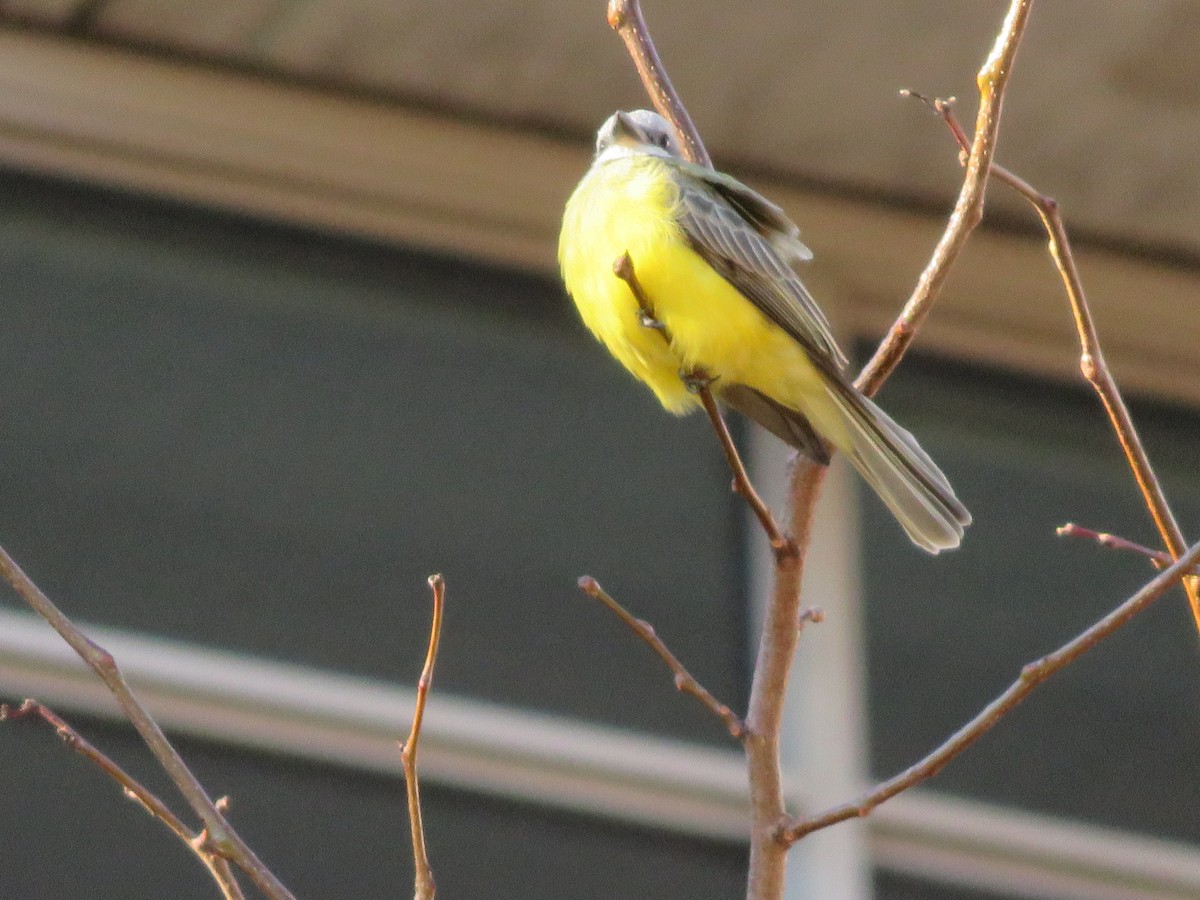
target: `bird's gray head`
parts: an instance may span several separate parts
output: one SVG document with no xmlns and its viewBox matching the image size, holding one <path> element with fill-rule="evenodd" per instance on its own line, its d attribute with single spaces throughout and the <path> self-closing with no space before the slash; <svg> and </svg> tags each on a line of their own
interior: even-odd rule
<svg viewBox="0 0 1200 900">
<path fill-rule="evenodd" d="M 641 109 L 630 112 L 619 111 L 610 116 L 598 131 L 596 141 L 596 158 L 644 154 L 675 157 L 682 156 L 672 127 L 666 119 L 653 111 Z"/>
</svg>

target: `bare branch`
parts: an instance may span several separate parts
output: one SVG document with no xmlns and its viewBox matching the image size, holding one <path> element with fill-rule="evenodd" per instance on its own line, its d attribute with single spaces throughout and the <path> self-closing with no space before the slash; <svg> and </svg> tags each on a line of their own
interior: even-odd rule
<svg viewBox="0 0 1200 900">
<path fill-rule="evenodd" d="M 210 849 L 203 835 L 194 835 L 165 803 L 105 754 L 80 735 L 72 726 L 39 701 L 27 699 L 17 708 L 0 703 L 0 722 L 36 718 L 50 725 L 66 745 L 96 765 L 120 786 L 124 795 L 138 804 L 151 816 L 164 824 L 204 864 L 227 900 L 244 900 L 244 895 L 233 874 L 228 861 Z"/>
<path fill-rule="evenodd" d="M 1173 563 L 1173 558 L 1168 553 L 1150 548 L 1110 533 L 1098 532 L 1072 523 L 1068 523 L 1056 529 L 1057 535 L 1065 537 L 1075 537 L 1092 540 L 1104 546 L 1114 549 L 1132 552 L 1148 558 L 1160 570 Z M 1200 575 L 1200 571 L 1194 567 L 1189 574 Z"/>
<path fill-rule="evenodd" d="M 807 460 L 798 460 L 793 470 L 789 489 L 792 516 L 791 533 L 800 552 L 792 556 L 776 555 L 773 589 L 767 604 L 754 669 L 746 721 L 747 734 L 744 740 L 753 812 L 747 900 L 772 900 L 783 896 L 788 846 L 777 839 L 778 823 L 787 816 L 780 762 L 780 736 L 787 685 L 801 630 L 800 590 L 816 502 L 828 468 Z"/>
<path fill-rule="evenodd" d="M 880 784 L 855 801 L 837 806 L 812 817 L 799 817 L 786 822 L 779 831 L 779 839 L 789 845 L 813 832 L 849 819 L 866 816 L 879 805 L 899 793 L 935 775 L 949 762 L 986 733 L 1038 686 L 1118 630 L 1169 590 L 1200 558 L 1199 543 L 1114 610 L 1060 648 L 1025 666 L 1014 683 L 933 752 L 907 770 Z"/>
<path fill-rule="evenodd" d="M 733 476 L 732 489 L 744 498 L 758 520 L 776 556 L 794 556 L 799 552 L 795 541 L 781 532 L 769 508 L 759 496 L 750 479 L 727 426 L 710 391 L 706 388 L 699 393 L 702 403 L 720 443 Z"/>
<path fill-rule="evenodd" d="M 445 582 L 439 573 L 428 578 L 433 598 L 433 611 L 427 655 L 418 684 L 416 701 L 410 734 L 401 749 L 402 764 L 405 776 L 415 872 L 414 881 L 414 900 L 434 900 L 436 888 L 425 844 L 417 770 L 417 751 L 427 698 L 432 682 L 437 653 L 439 648 L 444 608 Z"/>
<path fill-rule="evenodd" d="M 203 824 L 211 850 L 240 867 L 263 893 L 275 900 L 294 900 L 293 896 L 236 832 L 170 743 L 159 726 L 134 696 L 111 654 L 85 636 L 32 581 L 4 549 L 0 547 L 0 574 L 39 616 L 47 621 L 94 671 L 116 699 L 127 718 Z"/>
<path fill-rule="evenodd" d="M 675 687 L 681 692 L 693 696 L 715 716 L 723 721 L 732 737 L 742 739 L 746 733 L 744 723 L 730 708 L 718 700 L 692 676 L 656 633 L 652 625 L 645 620 L 635 617 L 605 591 L 592 576 L 582 576 L 577 583 L 583 592 L 601 602 L 619 618 L 660 657 L 673 673 Z"/>
<path fill-rule="evenodd" d="M 1033 0 L 1013 0 L 990 54 L 977 76 L 980 97 L 975 136 L 966 166 L 967 170 L 959 196 L 944 233 L 901 314 L 856 381 L 856 386 L 869 396 L 877 392 L 908 349 L 946 281 L 952 266 L 964 247 L 970 234 L 982 219 L 986 184 L 996 145 L 1004 94 Z"/>
<path fill-rule="evenodd" d="M 622 39 L 656 109 L 671 122 L 677 134 L 684 157 L 691 162 L 711 168 L 711 160 L 687 111 L 672 84 L 652 42 L 638 0 L 610 0 L 607 15 L 608 23 Z"/>
<path fill-rule="evenodd" d="M 997 164 L 992 163 L 992 173 L 1024 197 L 1036 210 L 1049 237 L 1049 250 L 1061 277 L 1072 311 L 1081 348 L 1080 371 L 1100 397 L 1151 516 L 1172 559 L 1179 558 L 1187 544 L 1150 462 L 1116 382 L 1106 362 L 1057 201 Z M 948 126 L 960 145 L 964 145 L 965 136 L 954 115 L 951 103 L 914 95 L 933 108 Z M 1200 631 L 1200 576 L 1190 575 L 1183 582 L 1195 624 Z"/>
</svg>

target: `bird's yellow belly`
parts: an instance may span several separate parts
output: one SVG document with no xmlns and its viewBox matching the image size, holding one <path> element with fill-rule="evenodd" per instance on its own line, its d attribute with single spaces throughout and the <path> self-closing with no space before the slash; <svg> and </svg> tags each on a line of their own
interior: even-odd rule
<svg viewBox="0 0 1200 900">
<path fill-rule="evenodd" d="M 676 221 L 677 193 L 663 162 L 645 157 L 608 163 L 585 178 L 566 207 L 558 253 L 564 281 L 587 327 L 629 371 L 649 385 L 666 408 L 682 414 L 698 404 L 679 375 L 698 366 L 718 380 L 750 386 L 772 397 L 783 398 L 796 393 L 798 383 L 821 383 L 816 377 L 802 378 L 813 370 L 802 349 L 688 246 Z M 637 300 L 611 267 L 627 251 L 654 313 L 671 337 L 670 347 L 660 331 L 643 326 Z"/>
<path fill-rule="evenodd" d="M 717 381 L 718 392 L 722 383 L 746 385 L 776 399 L 792 398 L 806 381 L 819 385 L 814 373 L 809 379 L 797 377 L 814 371 L 802 349 L 686 244 L 673 244 L 669 249 L 650 254 L 641 266 L 635 261 L 645 293 L 671 336 L 673 353 L 685 371 L 698 366 Z M 804 409 L 804 404 L 791 403 L 792 408 Z"/>
<path fill-rule="evenodd" d="M 564 281 L 585 325 L 630 372 L 650 386 L 666 408 L 677 413 L 685 412 L 697 403 L 680 380 L 681 361 L 668 346 L 661 333 L 642 324 L 640 306 L 625 282 L 615 275 L 612 264 L 629 252 L 639 282 L 648 276 L 653 260 L 679 236 L 667 212 L 674 201 L 669 181 L 657 182 L 630 161 L 619 161 L 588 173 L 567 204 L 558 252 Z"/>
<path fill-rule="evenodd" d="M 659 160 L 642 158 L 610 162 L 586 176 L 568 203 L 560 244 L 560 262 L 565 282 L 585 324 L 626 368 L 650 387 L 668 410 L 682 414 L 699 404 L 679 375 L 698 366 L 720 382 L 744 384 L 802 411 L 825 392 L 803 349 L 690 248 L 676 222 L 674 185 Z M 612 264 L 627 251 L 653 312 L 672 339 L 669 347 L 662 332 L 642 325 L 639 305 L 626 283 L 614 274 Z"/>
</svg>

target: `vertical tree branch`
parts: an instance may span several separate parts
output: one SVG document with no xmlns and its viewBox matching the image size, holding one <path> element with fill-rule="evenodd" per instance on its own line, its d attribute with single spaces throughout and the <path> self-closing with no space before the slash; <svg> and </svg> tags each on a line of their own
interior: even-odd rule
<svg viewBox="0 0 1200 900">
<path fill-rule="evenodd" d="M 90 666 L 113 695 L 127 718 L 203 824 L 208 845 L 214 852 L 238 865 L 264 894 L 276 900 L 294 900 L 293 896 L 236 832 L 173 747 L 158 725 L 133 694 L 111 655 L 84 635 L 32 581 L 4 549 L 0 547 L 0 574 L 39 616 L 47 621 L 83 660 Z"/>
<path fill-rule="evenodd" d="M 986 182 L 996 145 L 1005 89 L 1033 0 L 1012 0 L 1008 13 L 977 79 L 981 95 L 976 134 L 960 194 L 942 237 L 901 314 L 857 380 L 856 386 L 869 395 L 876 393 L 897 366 L 935 302 L 953 264 L 982 216 Z M 796 615 L 803 564 L 816 503 L 828 469 L 801 460 L 793 471 L 789 492 L 792 528 L 802 555 L 794 571 L 777 565 L 775 587 L 767 612 L 769 627 L 764 627 L 751 693 L 747 746 L 754 785 L 756 768 L 766 788 L 769 770 L 779 771 L 778 736 L 787 680 L 795 650 L 796 634 L 785 632 L 781 625 Z M 781 798 L 775 802 L 776 783 L 769 796 L 755 796 L 755 840 L 752 844 L 751 900 L 781 897 L 788 841 L 777 827 L 786 815 Z M 767 815 L 759 816 L 759 803 L 780 813 L 770 840 L 758 829 L 768 829 Z M 774 745 L 750 748 L 759 728 L 775 728 Z M 760 869 L 753 867 L 757 850 Z M 756 870 L 763 880 L 754 885 Z"/>
<path fill-rule="evenodd" d="M 807 550 L 810 544 L 813 511 L 828 469 L 806 460 L 798 462 L 792 473 L 791 496 L 791 532 L 799 553 L 776 556 L 773 589 L 767 607 L 758 647 L 747 714 L 745 744 L 753 815 L 747 897 L 751 900 L 774 900 L 783 896 L 788 844 L 778 840 L 779 824 L 787 815 L 780 765 L 780 734 L 788 681 L 800 633 L 800 589 Z"/>
<path fill-rule="evenodd" d="M 414 864 L 414 900 L 434 900 L 436 888 L 425 844 L 417 769 L 417 751 L 427 698 L 432 682 L 437 653 L 439 648 L 444 608 L 445 582 L 439 573 L 428 578 L 433 597 L 433 610 L 427 654 L 419 681 L 410 735 L 401 747 L 401 757 L 405 777 Z"/>
</svg>

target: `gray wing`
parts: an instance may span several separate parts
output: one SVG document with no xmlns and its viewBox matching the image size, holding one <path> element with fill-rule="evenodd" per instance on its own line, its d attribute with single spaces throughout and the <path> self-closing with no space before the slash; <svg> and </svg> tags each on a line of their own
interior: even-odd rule
<svg viewBox="0 0 1200 900">
<path fill-rule="evenodd" d="M 684 161 L 684 166 L 692 175 L 709 184 L 747 220 L 762 236 L 768 240 L 785 261 L 791 264 L 810 261 L 813 257 L 812 251 L 800 241 L 798 228 L 777 205 L 732 177 L 722 173 Z"/>
<path fill-rule="evenodd" d="M 789 263 L 811 258 L 811 252 L 798 240 L 798 230 L 779 207 L 731 177 L 683 162 L 675 179 L 680 193 L 680 223 L 694 250 L 774 322 L 816 356 L 824 356 L 839 373 L 847 362 L 832 334 L 826 318 Z"/>
<path fill-rule="evenodd" d="M 797 411 L 787 408 L 758 391 L 741 384 L 717 384 L 718 395 L 723 402 L 743 415 L 766 429 L 810 459 L 823 465 L 828 465 L 830 461 L 830 450 L 805 417 Z"/>
</svg>

